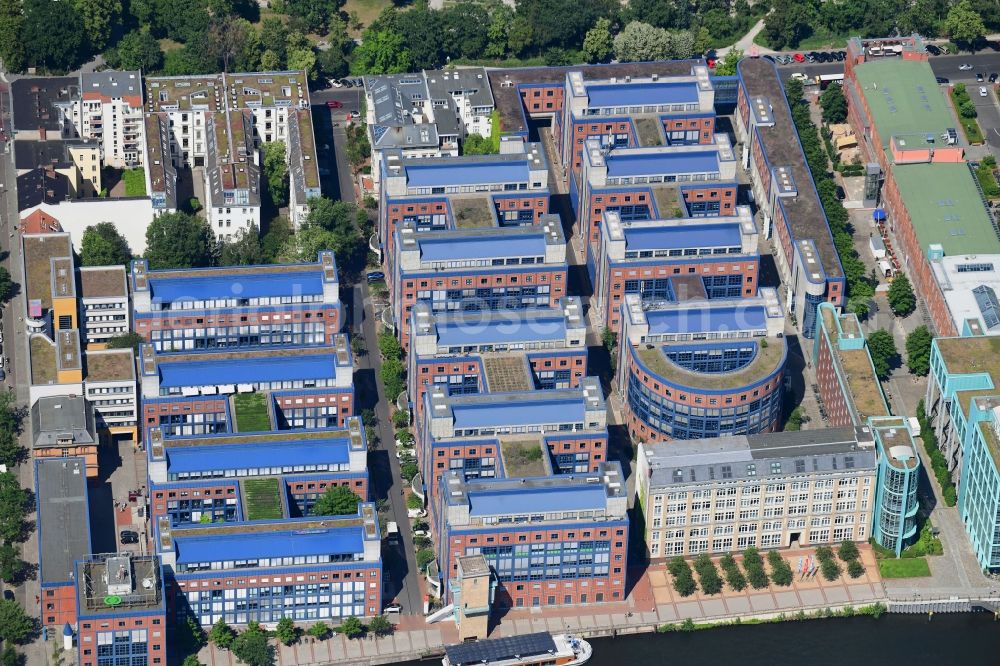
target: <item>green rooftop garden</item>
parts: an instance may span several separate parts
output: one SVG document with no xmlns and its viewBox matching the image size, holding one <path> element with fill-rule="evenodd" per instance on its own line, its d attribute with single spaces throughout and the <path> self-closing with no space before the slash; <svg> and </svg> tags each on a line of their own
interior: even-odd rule
<svg viewBox="0 0 1000 666">
<path fill-rule="evenodd" d="M 122 178 L 125 185 L 125 196 L 130 197 L 140 197 L 146 195 L 145 178 L 145 172 L 141 167 L 124 171 Z"/>
<path fill-rule="evenodd" d="M 267 396 L 263 393 L 252 392 L 254 393 L 238 393 L 233 396 L 233 404 L 238 432 L 258 432 L 270 430 L 271 426 L 267 408 Z"/>
<path fill-rule="evenodd" d="M 279 519 L 283 517 L 280 494 L 280 481 L 276 478 L 271 477 L 256 479 L 248 479 L 243 482 L 244 504 L 247 520 Z"/>
</svg>

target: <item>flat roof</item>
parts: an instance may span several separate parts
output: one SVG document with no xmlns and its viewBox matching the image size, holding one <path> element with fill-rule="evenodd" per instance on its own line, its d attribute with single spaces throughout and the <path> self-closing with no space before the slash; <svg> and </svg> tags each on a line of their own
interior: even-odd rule
<svg viewBox="0 0 1000 666">
<path fill-rule="evenodd" d="M 623 224 L 622 229 L 626 244 L 626 250 L 647 250 L 680 249 L 710 247 L 740 247 L 742 243 L 742 228 L 738 222 L 720 223 L 706 222 L 705 224 L 693 225 L 634 226 Z"/>
<path fill-rule="evenodd" d="M 37 385 L 54 383 L 58 377 L 56 365 L 57 361 L 56 345 L 41 334 L 35 334 L 30 337 L 29 346 L 31 370 L 31 383 Z"/>
<path fill-rule="evenodd" d="M 506 478 L 533 477 L 546 476 L 546 466 L 543 458 L 549 456 L 548 447 L 541 437 L 531 439 L 519 434 L 516 439 L 504 439 L 500 441 L 500 451 Z"/>
<path fill-rule="evenodd" d="M 135 357 L 132 349 L 114 349 L 110 350 L 98 350 L 85 353 L 85 361 L 87 369 L 86 376 L 87 381 L 124 381 L 135 380 L 136 376 L 135 369 Z"/>
<path fill-rule="evenodd" d="M 82 458 L 51 458 L 36 460 L 36 500 L 38 508 L 39 555 L 40 559 L 39 576 L 42 584 L 73 582 L 74 576 L 74 562 L 91 552 L 89 521 L 89 509 L 86 484 L 86 465 Z"/>
<path fill-rule="evenodd" d="M 361 525 L 326 529 L 296 529 L 296 523 L 288 523 L 284 530 L 273 532 L 214 534 L 196 537 L 197 530 L 185 530 L 193 536 L 179 535 L 175 529 L 173 537 L 177 564 L 203 563 L 231 559 L 255 559 L 289 557 L 304 557 L 326 555 L 348 555 L 364 553 L 364 529 Z"/>
<path fill-rule="evenodd" d="M 176 448 L 170 447 L 170 440 L 165 441 L 169 473 L 187 473 L 211 470 L 326 464 L 345 464 L 349 462 L 350 447 L 348 439 L 332 438 L 327 440 L 301 442 L 272 447 L 250 445 L 210 446 Z"/>
<path fill-rule="evenodd" d="M 888 146 L 892 136 L 912 134 L 933 134 L 936 138 L 947 129 L 956 127 L 956 123 L 928 61 L 904 59 L 900 57 L 874 58 L 853 68 L 860 89 L 866 100 L 884 147 Z"/>
<path fill-rule="evenodd" d="M 771 127 L 757 126 L 769 167 L 789 167 L 798 191 L 795 196 L 783 197 L 779 200 L 786 212 L 789 226 L 796 240 L 809 240 L 813 242 L 819 255 L 822 267 L 828 277 L 842 278 L 843 273 L 830 228 L 817 193 L 796 133 L 781 81 L 774 64 L 763 58 L 745 58 L 738 63 L 738 74 L 750 98 L 762 97 L 770 102 L 770 116 L 773 122 Z"/>
<path fill-rule="evenodd" d="M 79 271 L 80 281 L 80 298 L 103 298 L 128 297 L 127 276 L 124 265 L 117 266 L 81 267 Z"/>
<path fill-rule="evenodd" d="M 685 173 L 716 173 L 720 172 L 718 148 L 709 147 L 702 151 L 666 152 L 653 152 L 613 151 L 605 157 L 608 178 L 614 178 Z"/>
<path fill-rule="evenodd" d="M 281 272 L 269 271 L 260 273 L 249 271 L 233 274 L 178 276 L 167 278 L 159 277 L 154 271 L 149 277 L 151 297 L 158 301 L 168 303 L 187 300 L 236 299 L 323 294 L 323 273 L 319 266 L 314 266 L 312 271 L 285 270 Z"/>
<path fill-rule="evenodd" d="M 976 336 L 972 337 L 936 338 L 936 342 L 949 374 L 988 374 L 993 380 L 995 386 L 1000 387 L 1000 337 L 994 336 Z"/>
<path fill-rule="evenodd" d="M 646 367 L 658 376 L 679 386 L 694 387 L 710 390 L 720 390 L 744 386 L 769 376 L 780 369 L 786 358 L 787 347 L 784 339 L 771 339 L 766 347 L 762 347 L 759 340 L 755 339 L 723 340 L 694 343 L 709 346 L 735 347 L 750 344 L 756 346 L 756 352 L 752 361 L 741 369 L 729 372 L 715 373 L 698 372 L 686 369 L 666 357 L 665 352 L 671 345 L 653 345 L 651 349 L 645 345 L 633 346 L 635 352 Z"/>
<path fill-rule="evenodd" d="M 325 353 L 313 348 L 314 353 L 291 355 L 287 349 L 281 349 L 282 354 L 265 356 L 247 354 L 230 358 L 218 358 L 218 354 L 208 353 L 200 360 L 197 354 L 187 354 L 183 360 L 168 356 L 163 356 L 157 359 L 161 387 L 201 386 L 207 383 L 217 384 L 221 381 L 231 384 L 334 378 L 337 374 L 337 354 L 331 350 Z"/>
<path fill-rule="evenodd" d="M 79 98 L 80 92 L 79 78 L 66 76 L 63 77 L 32 77 L 18 78 L 10 83 L 14 129 L 20 131 L 36 131 L 43 128 L 47 131 L 59 132 L 61 128 L 61 114 L 52 106 L 57 103 L 65 104 Z"/>
<path fill-rule="evenodd" d="M 593 83 L 586 86 L 589 107 L 611 107 L 624 106 L 697 103 L 699 99 L 697 81 L 659 81 L 657 82 L 608 83 Z"/>
<path fill-rule="evenodd" d="M 454 427 L 458 429 L 537 424 L 560 422 L 582 422 L 585 416 L 586 406 L 582 395 L 576 399 L 552 399 L 542 395 L 534 396 L 528 391 L 522 399 L 482 404 L 453 404 Z"/>
<path fill-rule="evenodd" d="M 443 164 L 433 164 L 421 165 L 410 163 L 406 169 L 408 187 L 421 187 L 474 185 L 488 183 L 522 183 L 530 180 L 530 171 L 527 158 L 521 160 L 490 163 L 465 162 L 453 165 Z"/>
<path fill-rule="evenodd" d="M 969 168 L 965 163 L 928 163 L 919 164 L 893 165 L 892 170 L 905 207 L 910 217 L 922 250 L 926 255 L 929 244 L 941 244 L 946 255 L 983 254 L 1000 254 L 1000 241 Z"/>
<path fill-rule="evenodd" d="M 580 485 L 561 487 L 556 486 L 547 488 L 526 486 L 521 488 L 491 489 L 488 484 L 481 489 L 469 486 L 468 494 L 471 516 L 487 516 L 504 514 L 599 510 L 604 510 L 607 502 L 607 491 L 603 484 L 595 484 L 587 486 Z"/>
<path fill-rule="evenodd" d="M 40 397 L 30 408 L 33 441 L 35 447 L 44 448 L 58 446 L 61 440 L 71 439 L 74 445 L 98 444 L 98 438 L 95 431 L 92 405 L 82 396 L 53 395 Z"/>
<path fill-rule="evenodd" d="M 73 251 L 69 233 L 26 235 L 22 237 L 24 251 L 25 279 L 27 301 L 40 300 L 43 308 L 48 309 L 52 307 L 53 289 L 59 297 L 76 297 L 76 291 L 71 259 Z M 53 274 L 53 260 L 69 259 L 69 267 L 57 268 L 57 274 Z"/>
<path fill-rule="evenodd" d="M 649 334 L 686 333 L 694 333 L 767 329 L 768 309 L 762 305 L 744 306 L 733 304 L 699 308 L 648 309 L 645 314 L 649 327 Z"/>
<path fill-rule="evenodd" d="M 158 556 L 119 553 L 89 556 L 86 560 L 78 561 L 77 572 L 78 610 L 81 616 L 110 613 L 126 613 L 164 608 L 161 562 Z M 107 604 L 110 599 L 114 604 Z"/>
<path fill-rule="evenodd" d="M 547 239 L 544 231 L 539 227 L 536 233 L 524 233 L 513 235 L 446 236 L 431 238 L 422 234 L 415 237 L 420 249 L 421 260 L 428 262 L 474 259 L 488 259 L 500 257 L 542 256 L 546 254 Z"/>
<path fill-rule="evenodd" d="M 549 316 L 541 316 L 525 320 L 498 319 L 462 321 L 448 320 L 438 321 L 435 328 L 439 346 L 499 344 L 528 341 L 557 341 L 566 339 L 566 318 L 557 310 Z"/>
</svg>

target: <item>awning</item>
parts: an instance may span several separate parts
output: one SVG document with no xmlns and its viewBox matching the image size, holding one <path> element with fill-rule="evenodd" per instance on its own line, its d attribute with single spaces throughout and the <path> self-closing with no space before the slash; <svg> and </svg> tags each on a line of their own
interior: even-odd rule
<svg viewBox="0 0 1000 666">
<path fill-rule="evenodd" d="M 878 221 L 883 221 L 887 218 L 885 211 L 879 208 L 874 209 L 872 214 L 873 220 Z"/>
</svg>

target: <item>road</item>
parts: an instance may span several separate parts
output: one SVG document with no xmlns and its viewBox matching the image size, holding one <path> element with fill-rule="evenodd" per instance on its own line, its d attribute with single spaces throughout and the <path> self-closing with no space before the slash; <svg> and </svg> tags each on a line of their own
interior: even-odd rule
<svg viewBox="0 0 1000 666">
<path fill-rule="evenodd" d="M 335 101 L 339 102 L 344 106 L 335 110 L 337 115 L 345 116 L 348 113 L 359 112 L 364 93 L 362 88 L 355 87 L 353 88 L 329 88 L 310 92 L 310 96 L 311 100 L 314 105 L 324 105 L 329 101 Z"/>
</svg>

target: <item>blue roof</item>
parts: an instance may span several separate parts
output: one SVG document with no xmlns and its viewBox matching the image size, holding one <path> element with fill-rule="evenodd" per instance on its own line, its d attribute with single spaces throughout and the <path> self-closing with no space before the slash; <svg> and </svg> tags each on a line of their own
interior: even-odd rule
<svg viewBox="0 0 1000 666">
<path fill-rule="evenodd" d="M 543 396 L 531 399 L 526 398 L 524 401 L 498 402 L 483 404 L 459 404 L 453 406 L 454 423 L 456 429 L 498 426 L 511 426 L 556 423 L 580 422 L 584 420 L 585 407 L 582 399 L 564 400 L 546 400 Z"/>
<path fill-rule="evenodd" d="M 560 316 L 524 319 L 519 319 L 515 313 L 508 319 L 492 320 L 452 321 L 439 322 L 436 326 L 439 345 L 460 345 L 469 344 L 473 345 L 548 340 L 564 340 L 566 331 L 565 319 Z"/>
<path fill-rule="evenodd" d="M 507 236 L 499 234 L 492 236 L 487 235 L 463 238 L 417 238 L 421 253 L 421 259 L 425 261 L 438 261 L 533 256 L 545 256 L 545 235 L 540 231 L 536 234 L 519 234 L 515 236 Z"/>
<path fill-rule="evenodd" d="M 349 440 L 344 437 L 285 444 L 263 441 L 258 444 L 214 446 L 170 447 L 167 439 L 168 472 L 174 474 L 212 470 L 323 464 L 345 464 L 349 462 Z"/>
<path fill-rule="evenodd" d="M 589 85 L 587 89 L 590 107 L 613 107 L 620 106 L 670 104 L 695 103 L 699 102 L 697 84 L 693 82 L 646 82 L 644 83 L 618 84 L 603 84 Z"/>
<path fill-rule="evenodd" d="M 606 491 L 603 485 L 590 485 L 559 488 L 535 488 L 513 486 L 507 489 L 485 490 L 469 490 L 470 516 L 478 516 L 518 513 L 574 511 L 603 509 L 606 505 Z"/>
<path fill-rule="evenodd" d="M 307 272 L 297 271 L 284 274 L 252 274 L 233 276 L 178 278 L 159 279 L 152 277 L 149 281 L 152 299 L 167 302 L 190 300 L 273 297 L 323 293 L 323 276 L 321 270 Z"/>
<path fill-rule="evenodd" d="M 699 173 L 714 173 L 719 171 L 718 153 L 713 150 L 687 152 L 661 152 L 637 153 L 628 151 L 612 152 L 606 158 L 608 177 L 621 177 Z"/>
<path fill-rule="evenodd" d="M 336 357 L 333 353 L 320 355 L 255 358 L 249 354 L 244 358 L 220 360 L 211 360 L 211 354 L 206 354 L 206 361 L 172 361 L 167 358 L 159 361 L 160 387 L 165 388 L 225 383 L 232 384 L 336 378 Z"/>
<path fill-rule="evenodd" d="M 511 183 L 520 183 L 529 181 L 529 168 L 526 160 L 495 162 L 469 162 L 462 160 L 452 164 L 411 164 L 406 167 L 407 187 L 459 186 L 464 185 Z"/>
<path fill-rule="evenodd" d="M 199 563 L 226 560 L 363 553 L 363 527 L 356 526 L 319 530 L 295 530 L 292 522 L 288 530 L 279 532 L 215 535 L 200 537 L 178 536 L 174 538 L 178 564 Z"/>
<path fill-rule="evenodd" d="M 682 309 L 652 310 L 645 312 L 650 334 L 734 331 L 765 328 L 767 319 L 766 310 L 763 306 L 703 306 L 696 308 Z"/>
<path fill-rule="evenodd" d="M 679 249 L 711 247 L 737 247 L 741 245 L 742 236 L 739 223 L 713 223 L 679 226 L 667 223 L 669 225 L 653 227 L 624 227 L 624 232 L 627 250 L 646 250 Z"/>
</svg>

